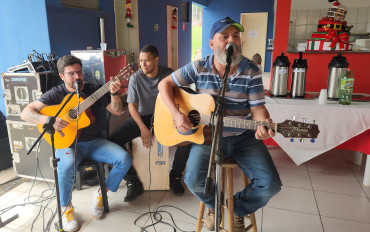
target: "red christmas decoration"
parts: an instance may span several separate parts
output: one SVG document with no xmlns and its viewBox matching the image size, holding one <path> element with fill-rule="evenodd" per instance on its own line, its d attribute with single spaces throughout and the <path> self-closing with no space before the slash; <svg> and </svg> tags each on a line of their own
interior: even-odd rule
<svg viewBox="0 0 370 232">
<path fill-rule="evenodd" d="M 339 6 L 340 5 L 339 1 L 336 1 L 332 4 L 335 6 Z"/>
<path fill-rule="evenodd" d="M 131 25 L 132 14 L 131 9 L 132 11 L 131 0 L 126 0 L 126 4 L 125 6 L 126 10 L 126 14 L 125 17 L 127 20 L 127 27 L 133 27 L 132 23 Z"/>
<path fill-rule="evenodd" d="M 172 17 L 172 24 L 171 28 L 174 29 L 178 28 L 177 27 L 177 12 L 176 7 L 174 10 L 173 8 Z"/>
</svg>

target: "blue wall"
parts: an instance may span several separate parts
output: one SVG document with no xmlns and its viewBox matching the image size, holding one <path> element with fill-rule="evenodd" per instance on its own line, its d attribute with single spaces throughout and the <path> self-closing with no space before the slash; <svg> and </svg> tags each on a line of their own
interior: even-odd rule
<svg viewBox="0 0 370 232">
<path fill-rule="evenodd" d="M 222 0 L 210 0 L 207 7 L 203 8 L 203 30 L 202 35 L 203 39 L 202 44 L 202 55 L 203 57 L 213 52 L 212 51 L 209 46 L 209 34 L 213 23 L 218 20 L 224 18 L 228 16 L 238 22 L 240 22 L 240 13 L 263 12 L 268 12 L 268 20 L 267 35 L 267 39 L 273 39 L 274 15 L 274 0 L 230 0 L 226 1 Z M 265 58 L 265 66 L 264 68 L 265 72 L 269 72 L 271 64 L 271 51 L 266 51 Z M 195 2 L 202 3 L 199 0 Z M 266 48 L 267 46 L 267 40 L 266 42 Z"/>
<path fill-rule="evenodd" d="M 180 16 L 181 13 L 180 4 L 181 1 L 175 0 L 157 1 L 149 0 L 140 0 L 138 3 L 139 33 L 139 47 L 141 48 L 147 44 L 151 44 L 157 47 L 159 52 L 160 59 L 159 64 L 162 65 L 167 66 L 167 25 L 166 6 L 169 5 L 176 7 L 178 7 L 178 15 Z M 191 59 L 191 23 L 185 23 L 185 31 L 182 31 L 182 22 L 179 22 L 178 34 L 178 38 L 179 44 L 178 43 L 179 52 L 178 63 L 179 67 L 183 66 L 188 63 Z M 159 24 L 159 30 L 154 32 L 154 24 Z M 191 2 L 189 8 L 189 16 L 191 20 Z"/>
<path fill-rule="evenodd" d="M 48 32 L 45 8 L 45 0 L 35 0 L 31 1 L 27 0 L 2 0 L 0 7 L 0 68 L 0 73 L 6 72 L 9 67 L 20 64 L 32 51 L 34 49 L 39 52 L 44 52 L 49 53 L 50 49 L 49 36 Z M 6 117 L 5 104 L 3 98 L 3 94 L 2 83 L 0 85 L 0 110 Z"/>
<path fill-rule="evenodd" d="M 50 39 L 51 51 L 55 52 L 58 56 L 69 55 L 71 50 L 86 50 L 87 46 L 91 46 L 95 49 L 100 47 L 100 18 L 104 18 L 105 41 L 106 41 L 108 49 L 115 49 L 116 47 L 115 33 L 114 14 L 101 11 L 81 9 L 69 7 L 57 6 L 47 6 L 47 14 Z"/>
<path fill-rule="evenodd" d="M 115 35 L 114 10 L 113 0 L 108 1 L 100 0 L 100 10 L 89 10 L 60 6 L 60 0 L 1 0 L 0 11 L 0 73 L 7 72 L 8 68 L 22 63 L 33 50 L 35 50 L 40 53 L 46 53 L 55 52 L 58 57 L 69 54 L 71 50 L 85 50 L 87 46 L 100 47 L 100 25 L 99 18 L 104 18 L 105 22 L 105 37 L 109 49 L 116 48 Z M 0 84 L 0 111 L 6 114 L 3 96 L 2 84 Z"/>
</svg>

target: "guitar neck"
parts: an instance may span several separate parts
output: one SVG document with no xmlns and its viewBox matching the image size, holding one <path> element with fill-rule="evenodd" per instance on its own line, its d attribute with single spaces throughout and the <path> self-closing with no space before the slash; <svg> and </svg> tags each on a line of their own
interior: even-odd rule
<svg viewBox="0 0 370 232">
<path fill-rule="evenodd" d="M 113 77 L 110 81 L 106 83 L 100 88 L 95 92 L 84 100 L 79 106 L 79 114 L 80 114 L 90 107 L 93 104 L 97 101 L 109 91 L 109 87 L 111 82 L 114 81 L 121 81 L 128 78 L 132 73 L 133 75 L 133 71 L 131 68 L 131 64 L 129 64 L 121 71 L 120 72 L 117 76 Z M 75 107 L 76 113 L 77 111 L 77 107 Z"/>
<path fill-rule="evenodd" d="M 109 91 L 109 86 L 111 82 L 113 79 L 112 80 L 108 82 L 105 84 L 95 92 L 84 100 L 79 106 L 79 113 L 81 113 L 83 112 L 87 109 L 104 95 Z M 76 109 L 77 111 L 77 106 Z"/>
<path fill-rule="evenodd" d="M 238 118 L 224 117 L 224 127 L 228 127 L 244 129 L 249 129 L 256 130 L 258 126 L 264 126 L 277 132 L 277 128 L 278 124 L 276 123 L 271 123 L 260 121 L 250 120 L 240 119 Z M 201 115 L 201 120 L 199 121 L 203 124 L 208 125 L 211 123 L 211 116 L 207 115 Z"/>
</svg>

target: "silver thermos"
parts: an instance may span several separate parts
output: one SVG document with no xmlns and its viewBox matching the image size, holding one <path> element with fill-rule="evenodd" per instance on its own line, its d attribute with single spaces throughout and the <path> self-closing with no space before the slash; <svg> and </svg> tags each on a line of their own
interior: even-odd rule
<svg viewBox="0 0 370 232">
<path fill-rule="evenodd" d="M 327 85 L 327 93 L 328 99 L 333 100 L 338 100 L 339 96 L 340 83 L 342 75 L 345 73 L 349 65 L 346 59 L 342 54 L 338 54 L 337 56 L 333 57 L 330 63 L 329 64 L 329 73 Z"/>
<path fill-rule="evenodd" d="M 290 93 L 291 98 L 304 98 L 305 96 L 306 75 L 307 69 L 308 68 L 306 59 L 302 59 L 302 52 L 300 52 L 299 55 L 299 59 L 295 59 L 293 64 L 292 67 L 292 75 Z"/>
<path fill-rule="evenodd" d="M 288 92 L 288 85 L 289 69 L 290 63 L 287 56 L 284 56 L 284 53 L 281 53 L 281 55 L 276 57 L 276 58 L 273 64 L 273 72 L 271 90 L 271 96 L 276 97 L 286 97 Z"/>
</svg>

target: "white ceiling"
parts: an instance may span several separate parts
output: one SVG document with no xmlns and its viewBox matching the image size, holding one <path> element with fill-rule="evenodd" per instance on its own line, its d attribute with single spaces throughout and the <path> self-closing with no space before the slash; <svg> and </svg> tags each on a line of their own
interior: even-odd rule
<svg viewBox="0 0 370 232">
<path fill-rule="evenodd" d="M 328 0 L 292 0 L 291 6 L 291 10 L 302 10 L 321 9 L 325 9 L 332 5 Z M 348 8 L 361 7 L 370 7 L 370 0 L 340 0 L 339 2 Z"/>
</svg>

